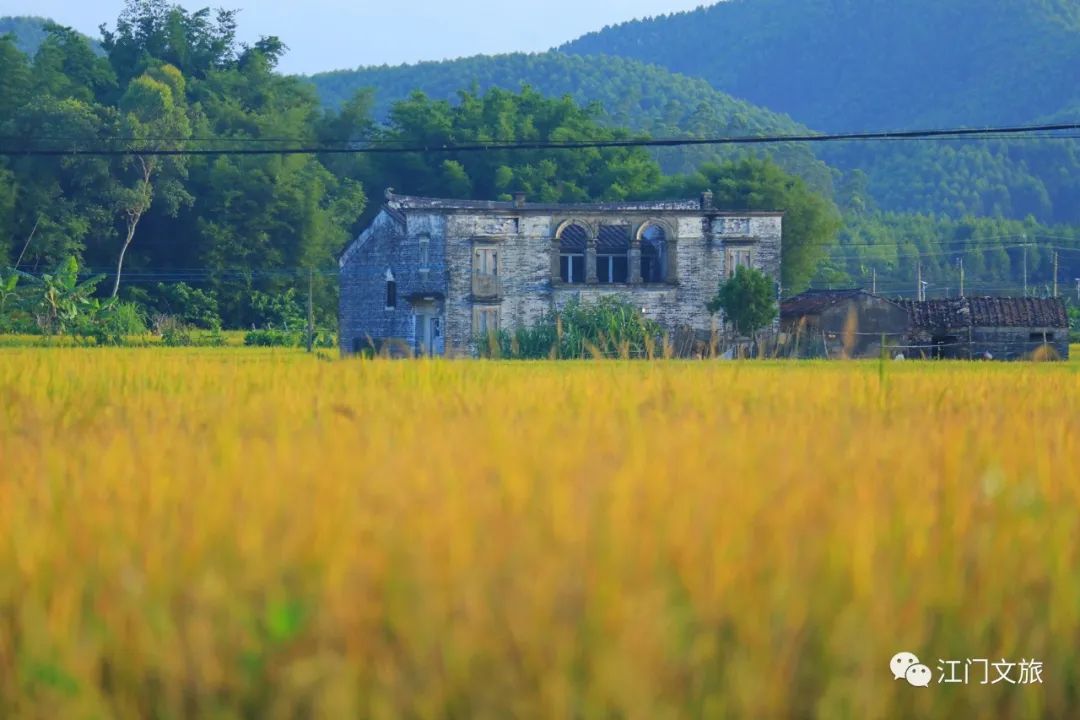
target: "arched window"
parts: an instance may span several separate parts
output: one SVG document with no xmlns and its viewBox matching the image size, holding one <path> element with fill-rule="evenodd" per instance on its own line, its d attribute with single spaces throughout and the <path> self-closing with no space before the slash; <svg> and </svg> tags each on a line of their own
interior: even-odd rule
<svg viewBox="0 0 1080 720">
<path fill-rule="evenodd" d="M 395 277 L 390 269 L 387 269 L 385 276 L 385 281 L 386 297 L 385 306 L 388 311 L 396 308 L 396 302 L 397 298 Z"/>
<path fill-rule="evenodd" d="M 583 226 L 576 224 L 569 224 L 559 232 L 559 264 L 561 280 L 566 283 L 584 283 L 586 278 L 585 261 L 585 254 L 588 241 L 588 232 Z"/>
<path fill-rule="evenodd" d="M 605 225 L 600 228 L 597 244 L 597 279 L 599 283 L 626 283 L 628 279 L 628 256 L 630 244 L 630 227 L 619 225 Z"/>
<path fill-rule="evenodd" d="M 646 283 L 660 283 L 666 281 L 667 240 L 665 231 L 660 225 L 650 224 L 640 232 L 641 247 L 641 273 L 642 281 Z"/>
</svg>

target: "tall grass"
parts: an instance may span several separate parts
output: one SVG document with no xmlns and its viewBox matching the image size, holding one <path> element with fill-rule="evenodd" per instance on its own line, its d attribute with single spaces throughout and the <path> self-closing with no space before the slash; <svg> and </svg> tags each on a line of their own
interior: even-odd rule
<svg viewBox="0 0 1080 720">
<path fill-rule="evenodd" d="M 285 717 L 461 718 L 892 717 L 1068 717 L 1080 703 L 1080 512 L 1080 376 L 1075 365 L 545 362 L 319 361 L 292 350 L 6 349 L 0 357 L 0 718 Z M 914 688 L 892 679 L 887 662 L 899 650 L 913 651 L 934 669 L 938 658 L 1037 658 L 1045 663 L 1045 684 Z"/>
</svg>

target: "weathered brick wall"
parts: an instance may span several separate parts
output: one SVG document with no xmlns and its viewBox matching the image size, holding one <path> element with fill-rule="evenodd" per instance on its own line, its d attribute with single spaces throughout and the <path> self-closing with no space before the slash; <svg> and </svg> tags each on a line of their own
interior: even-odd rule
<svg viewBox="0 0 1080 720">
<path fill-rule="evenodd" d="M 340 297 L 339 346 L 343 353 L 352 353 L 355 341 L 397 339 L 416 349 L 415 320 L 409 296 L 446 297 L 447 272 L 445 245 L 445 218 L 436 214 L 406 216 L 405 226 L 389 213 L 381 212 L 357 243 L 342 256 L 340 268 Z M 393 310 L 386 309 L 386 272 L 389 268 L 396 281 L 397 303 Z M 420 272 L 420 238 L 429 235 L 429 272 Z M 442 338 L 438 338 L 434 350 L 439 353 L 443 352 Z M 441 313 L 442 300 L 435 300 Z"/>
<path fill-rule="evenodd" d="M 341 296 L 342 352 L 350 352 L 355 337 L 402 338 L 415 347 L 414 324 L 407 298 L 413 292 L 442 292 L 445 343 L 435 349 L 448 354 L 468 354 L 474 350 L 473 308 L 478 305 L 499 307 L 501 329 L 529 326 L 575 297 L 587 302 L 606 294 L 624 297 L 672 333 L 685 326 L 707 334 L 717 321 L 705 309 L 726 272 L 726 252 L 729 247 L 753 248 L 752 265 L 779 280 L 782 223 L 780 216 L 724 216 L 706 212 L 592 211 L 577 207 L 558 213 L 508 209 L 472 211 L 437 208 L 405 208 L 399 212 L 407 219 L 404 228 L 387 212 L 381 213 L 365 239 L 343 257 Z M 594 230 L 603 225 L 630 225 L 632 234 L 651 221 L 667 227 L 668 242 L 675 247 L 674 284 L 564 285 L 553 279 L 553 239 L 560 224 L 571 219 L 584 223 Z M 472 294 L 473 250 L 479 244 L 497 249 L 501 297 L 494 301 L 477 300 Z M 425 279 L 416 272 L 419 235 L 430 234 L 431 272 Z M 399 302 L 395 311 L 385 310 L 385 271 L 389 267 L 397 279 Z"/>
</svg>

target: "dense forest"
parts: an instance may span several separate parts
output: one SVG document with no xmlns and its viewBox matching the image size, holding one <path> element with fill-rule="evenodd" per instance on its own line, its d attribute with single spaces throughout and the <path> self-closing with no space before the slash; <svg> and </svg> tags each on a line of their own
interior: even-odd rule
<svg viewBox="0 0 1080 720">
<path fill-rule="evenodd" d="M 360 183 L 331 171 L 317 158 L 307 156 L 211 157 L 156 157 L 137 155 L 112 157 L 10 156 L 0 166 L 0 251 L 14 267 L 39 273 L 74 255 L 85 267 L 110 274 L 110 288 L 141 292 L 159 280 L 186 279 L 214 290 L 226 323 L 237 325 L 252 321 L 252 291 L 276 292 L 295 268 L 325 265 L 348 238 L 366 202 Z M 189 12 L 160 2 L 132 2 L 103 40 L 104 56 L 96 54 L 83 36 L 57 25 L 47 25 L 47 36 L 32 59 L 18 50 L 10 36 L 0 39 L 0 132 L 7 147 L 55 149 L 82 147 L 113 149 L 153 146 L 168 149 L 220 139 L 235 148 L 262 138 L 294 137 L 297 142 L 317 142 L 329 123 L 309 85 L 273 72 L 284 47 L 273 37 L 249 47 L 236 43 L 234 13 Z M 330 282 L 319 283 L 320 307 L 332 306 Z"/>
<path fill-rule="evenodd" d="M 626 23 L 594 32 L 561 47 L 563 52 L 586 55 L 607 54 L 650 62 L 707 81 L 717 89 L 790 116 L 822 132 L 959 126 L 978 127 L 1077 120 L 1080 91 L 1072 81 L 1080 50 L 1080 4 L 1073 0 L 978 0 L 889 2 L 885 0 L 731 0 L 693 11 Z M 1080 222 L 1080 210 L 1076 203 L 1078 157 L 1072 140 L 1027 140 L 989 143 L 853 144 L 831 147 L 818 155 L 840 170 L 863 169 L 877 205 L 890 211 L 928 212 L 958 217 L 968 214 L 1023 218 L 1030 214 L 1045 222 Z"/>
<path fill-rule="evenodd" d="M 524 81 L 548 95 L 570 94 L 580 103 L 599 103 L 607 123 L 642 130 L 656 137 L 755 135 L 815 130 L 887 129 L 1076 119 L 1066 74 L 1067 58 L 1052 68 L 1043 67 L 1080 43 L 1066 27 L 1038 3 L 996 2 L 985 12 L 967 3 L 971 19 L 962 26 L 925 23 L 925 18 L 952 19 L 954 7 L 932 5 L 933 13 L 889 2 L 797 3 L 786 0 L 736 0 L 706 9 L 616 26 L 564 46 L 561 52 L 474 57 L 442 62 L 322 73 L 311 77 L 324 101 L 333 106 L 361 86 L 374 90 L 376 116 L 417 88 L 437 98 L 452 98 L 458 89 L 471 86 L 516 89 Z M 1028 139 L 990 142 L 855 143 L 823 145 L 814 155 L 805 147 L 770 147 L 771 158 L 825 192 L 836 179 L 823 172 L 822 160 L 841 173 L 863 170 L 876 205 L 886 211 L 942 214 L 948 216 L 983 215 L 1022 219 L 1030 215 L 1046 223 L 1080 223 L 1076 178 L 1080 162 L 1072 139 Z M 656 155 L 667 172 L 686 172 L 701 163 L 735 156 L 722 148 L 697 148 L 682 151 L 664 150 Z M 1015 35 L 1043 38 L 1038 43 L 1006 44 L 1004 56 L 994 44 Z M 1065 43 L 1045 54 L 1046 37 Z M 971 60 L 986 56 L 994 60 L 988 66 Z"/>
<path fill-rule="evenodd" d="M 196 304 L 234 328 L 266 323 L 289 314 L 279 301 L 312 282 L 320 324 L 335 322 L 335 256 L 377 208 L 382 189 L 453 197 L 504 198 L 517 189 L 549 201 L 691 196 L 708 187 L 723 208 L 785 210 L 783 286 L 788 294 L 806 287 L 878 283 L 884 292 L 912 295 L 916 265 L 937 295 L 949 292 L 959 259 L 965 259 L 969 291 L 1004 292 L 1019 289 L 1025 266 L 1031 291 L 1043 293 L 1051 281 L 1055 246 L 1062 284 L 1080 275 L 1079 232 L 1056 221 L 1059 198 L 1022 176 L 1023 158 L 1002 166 L 985 158 L 1010 155 L 1016 147 L 996 144 L 910 145 L 867 162 L 865 170 L 836 170 L 802 146 L 770 147 L 768 153 L 706 149 L 664 154 L 636 147 L 598 150 L 385 155 L 144 155 L 139 148 L 238 150 L 421 142 L 432 145 L 481 140 L 568 140 L 806 131 L 793 120 L 732 98 L 697 79 L 632 60 L 544 53 L 330 73 L 307 79 L 282 75 L 274 70 L 286 48 L 273 36 L 249 45 L 237 42 L 235 12 L 188 11 L 162 0 L 130 0 L 120 19 L 104 30 L 99 47 L 69 28 L 46 22 L 30 54 L 20 49 L 15 35 L 0 37 L 0 146 L 57 150 L 97 148 L 126 152 L 112 156 L 39 156 L 16 154 L 0 158 L 0 265 L 38 276 L 73 258 L 87 271 L 106 275 L 98 293 L 133 300 L 149 310 Z M 1071 187 L 1072 145 L 1062 141 L 1046 156 L 1060 187 Z M 934 198 L 913 215 L 895 211 L 906 203 L 875 181 L 888 174 L 911 196 Z"/>
<path fill-rule="evenodd" d="M 729 0 L 696 10 L 626 23 L 591 33 L 560 48 L 566 53 L 588 55 L 604 54 L 637 59 L 708 80 L 713 87 L 751 102 L 787 114 L 816 129 L 827 131 L 969 125 L 986 126 L 1022 123 L 1053 115 L 1080 102 L 1080 87 L 1073 86 L 1074 70 L 1080 60 L 1080 4 L 1073 0 L 821 0 Z"/>
<path fill-rule="evenodd" d="M 614 57 L 578 57 L 552 52 L 469 57 L 457 60 L 319 73 L 310 78 L 324 102 L 335 108 L 361 88 L 371 88 L 375 118 L 386 118 L 392 105 L 418 90 L 435 99 L 455 100 L 463 88 L 481 92 L 494 87 L 515 91 L 526 85 L 549 97 L 568 96 L 581 105 L 593 106 L 600 121 L 614 127 L 625 127 L 657 137 L 754 136 L 785 133 L 804 133 L 808 130 L 785 116 L 772 113 L 713 89 L 707 82 L 633 60 Z M 830 192 L 834 174 L 804 146 L 771 146 L 769 157 L 825 192 Z M 726 148 L 703 147 L 658 149 L 654 155 L 666 173 L 690 172 L 702 163 L 730 158 L 738 154 Z"/>
</svg>

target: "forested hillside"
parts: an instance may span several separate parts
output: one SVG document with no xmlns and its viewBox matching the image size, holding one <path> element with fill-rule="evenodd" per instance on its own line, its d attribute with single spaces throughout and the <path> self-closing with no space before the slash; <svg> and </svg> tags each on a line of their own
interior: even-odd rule
<svg viewBox="0 0 1080 720">
<path fill-rule="evenodd" d="M 1080 3 L 1075 0 L 795 0 L 730 0 L 693 11 L 621 24 L 585 36 L 562 47 L 565 52 L 586 55 L 607 54 L 633 58 L 706 79 L 717 89 L 791 116 L 822 131 L 962 125 L 979 126 L 1027 122 L 1076 105 L 1080 92 L 1073 79 L 1080 55 Z"/>
<path fill-rule="evenodd" d="M 35 54 L 48 35 L 46 26 L 53 21 L 45 18 L 29 16 L 9 16 L 0 18 L 0 36 L 11 34 L 14 38 L 16 47 L 22 52 L 31 56 Z M 101 47 L 98 41 L 87 38 L 94 51 L 100 53 Z"/>
<path fill-rule="evenodd" d="M 708 80 L 715 88 L 786 114 L 813 128 L 825 131 L 928 128 L 947 126 L 976 127 L 1078 119 L 1080 90 L 1072 80 L 1080 51 L 1080 3 L 1075 0 L 916 0 L 900 3 L 883 0 L 732 0 L 694 11 L 621 24 L 585 36 L 560 48 L 572 54 L 606 53 L 650 62 Z M 1024 218 L 1030 214 L 1045 222 L 1080 222 L 1080 209 L 1075 202 L 1080 161 L 1072 141 L 1030 140 L 987 143 L 936 142 L 915 144 L 878 143 L 828 147 L 818 155 L 843 171 L 860 169 L 868 173 L 870 193 L 880 207 L 891 211 L 944 213 L 955 218 L 967 214 Z"/>
<path fill-rule="evenodd" d="M 674 73 L 663 68 L 617 57 L 582 57 L 551 53 L 469 57 L 457 60 L 409 65 L 374 67 L 317 74 L 310 78 L 324 102 L 334 108 L 362 88 L 372 89 L 374 116 L 385 119 L 392 104 L 420 91 L 434 99 L 456 100 L 461 90 L 472 88 L 482 91 L 495 87 L 515 91 L 526 85 L 549 97 L 568 96 L 581 105 L 590 105 L 606 125 L 643 131 L 654 137 L 738 136 L 806 132 L 805 128 L 785 116 L 773 113 L 715 90 L 704 80 Z M 826 167 L 805 147 L 783 146 L 770 148 L 773 159 L 827 193 L 833 180 Z M 666 172 L 689 172 L 702 162 L 734 156 L 730 149 L 699 147 L 657 150 L 656 156 Z"/>
</svg>

